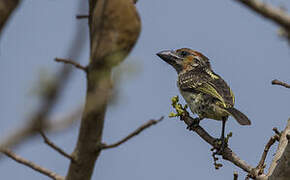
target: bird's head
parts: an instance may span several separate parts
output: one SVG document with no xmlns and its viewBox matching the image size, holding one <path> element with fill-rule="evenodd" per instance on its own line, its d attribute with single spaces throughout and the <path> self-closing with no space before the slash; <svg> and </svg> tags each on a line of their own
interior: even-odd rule
<svg viewBox="0 0 290 180">
<path fill-rule="evenodd" d="M 165 50 L 158 53 L 157 52 L 157 56 L 158 56 L 166 62 L 175 68 L 178 73 L 182 72 L 187 71 L 193 70 L 199 68 L 210 69 L 210 63 L 208 58 L 199 52 L 186 48 L 180 48 L 182 49 L 174 50 Z"/>
</svg>

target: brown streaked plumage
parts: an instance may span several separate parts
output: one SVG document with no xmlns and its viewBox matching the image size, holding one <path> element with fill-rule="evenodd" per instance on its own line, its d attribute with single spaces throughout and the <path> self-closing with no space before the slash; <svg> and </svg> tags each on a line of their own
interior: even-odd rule
<svg viewBox="0 0 290 180">
<path fill-rule="evenodd" d="M 229 115 L 233 116 L 239 124 L 244 125 L 250 125 L 251 123 L 247 116 L 238 110 L 234 108 L 235 98 L 233 93 L 230 88 L 224 80 L 212 70 L 209 59 L 201 53 L 187 48 L 182 48 L 175 51 L 162 51 L 157 54 L 159 57 L 175 68 L 178 74 L 178 80 L 177 84 L 182 95 L 193 113 L 198 115 L 199 119 L 207 118 L 217 120 L 223 120 L 222 136 L 222 140 L 224 137 L 225 123 Z"/>
</svg>

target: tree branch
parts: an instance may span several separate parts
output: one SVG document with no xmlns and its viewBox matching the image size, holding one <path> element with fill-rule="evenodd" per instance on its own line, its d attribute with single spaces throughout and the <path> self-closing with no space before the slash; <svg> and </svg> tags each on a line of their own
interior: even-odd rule
<svg viewBox="0 0 290 180">
<path fill-rule="evenodd" d="M 75 159 L 70 155 L 66 153 L 66 152 L 56 145 L 51 141 L 50 141 L 43 131 L 40 131 L 40 133 L 43 138 L 45 143 L 59 153 L 65 157 L 72 161 L 75 161 Z"/>
<path fill-rule="evenodd" d="M 244 5 L 255 12 L 268 19 L 281 26 L 287 30 L 289 31 L 290 27 L 290 17 L 287 13 L 280 9 L 273 7 L 258 0 L 234 0 Z"/>
<path fill-rule="evenodd" d="M 231 162 L 245 171 L 249 173 L 253 173 L 254 168 L 236 155 L 229 147 L 225 147 L 225 148 L 221 156 L 222 156 L 222 158 Z M 207 133 L 200 125 L 197 125 L 193 128 L 189 130 L 191 130 L 198 134 L 200 137 L 212 146 L 217 149 L 221 148 L 220 147 L 217 142 L 216 144 L 216 138 L 214 138 Z M 195 123 L 195 120 L 192 118 L 187 114 L 179 118 L 187 124 L 187 126 L 190 126 Z"/>
<path fill-rule="evenodd" d="M 56 63 L 57 62 L 61 62 L 67 64 L 73 65 L 73 66 L 86 72 L 87 72 L 87 67 L 85 66 L 83 66 L 78 63 L 71 60 L 59 58 L 55 58 Z"/>
<path fill-rule="evenodd" d="M 272 85 L 277 85 L 284 86 L 286 88 L 290 88 L 290 85 L 286 83 L 280 81 L 276 79 L 272 81 Z"/>
<path fill-rule="evenodd" d="M 10 150 L 6 148 L 0 148 L 0 152 L 1 152 L 17 162 L 26 166 L 34 170 L 51 178 L 51 179 L 58 180 L 64 180 L 64 177 L 63 177 L 59 175 L 54 172 L 51 171 L 36 164 L 21 157 Z"/>
<path fill-rule="evenodd" d="M 290 117 L 284 130 L 281 134 L 281 136 L 279 142 L 278 148 L 276 152 L 272 162 L 270 166 L 268 171 L 267 176 L 269 180 L 288 180 L 290 176 L 290 144 L 288 138 L 287 140 L 287 135 L 289 135 L 290 133 Z"/>
<path fill-rule="evenodd" d="M 256 168 L 258 171 L 258 175 L 259 175 L 264 173 L 265 163 L 264 165 L 265 161 L 265 160 L 267 156 L 268 152 L 270 148 L 275 142 L 279 140 L 279 136 L 277 135 L 275 135 L 271 137 L 265 147 L 263 153 L 259 162 Z"/>
<path fill-rule="evenodd" d="M 122 144 L 126 142 L 140 133 L 144 130 L 158 123 L 163 120 L 164 117 L 159 118 L 161 119 L 155 120 L 150 120 L 144 124 L 142 125 L 137 129 L 124 138 L 117 142 L 112 144 L 108 145 L 105 144 L 101 146 L 101 149 L 108 149 L 117 147 Z"/>
<path fill-rule="evenodd" d="M 78 14 L 80 15 L 76 15 L 76 19 L 88 19 L 89 17 L 89 15 L 84 15 Z"/>
<path fill-rule="evenodd" d="M 95 163 L 100 154 L 101 149 L 96 152 L 96 144 L 101 144 L 102 140 L 103 128 L 106 109 L 108 100 L 111 95 L 112 86 L 111 82 L 112 68 L 122 62 L 132 49 L 140 33 L 140 20 L 134 4 L 130 1 L 109 0 L 89 0 L 90 54 L 90 61 L 87 72 L 87 90 L 86 101 L 81 123 L 77 144 L 72 155 L 76 159 L 76 163 L 72 162 L 71 163 L 65 180 L 90 180 L 94 169 Z"/>
<path fill-rule="evenodd" d="M 0 35 L 2 31 L 2 30 L 8 19 L 14 10 L 18 5 L 20 0 L 0 0 Z"/>
</svg>

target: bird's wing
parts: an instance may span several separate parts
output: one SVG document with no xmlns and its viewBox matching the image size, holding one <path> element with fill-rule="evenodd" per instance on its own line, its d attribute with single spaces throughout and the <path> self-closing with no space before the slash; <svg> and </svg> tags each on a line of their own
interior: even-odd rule
<svg viewBox="0 0 290 180">
<path fill-rule="evenodd" d="M 179 86 L 181 90 L 190 91 L 198 91 L 209 95 L 219 100 L 225 108 L 229 107 L 233 107 L 234 103 L 234 96 L 231 90 L 224 80 L 219 76 L 215 74 L 212 72 L 208 73 L 204 71 L 200 71 L 196 70 L 194 71 L 190 71 L 186 73 L 179 76 Z"/>
</svg>

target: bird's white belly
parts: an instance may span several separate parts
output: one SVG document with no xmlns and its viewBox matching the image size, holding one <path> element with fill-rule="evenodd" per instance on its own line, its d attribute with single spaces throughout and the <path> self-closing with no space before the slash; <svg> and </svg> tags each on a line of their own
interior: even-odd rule
<svg viewBox="0 0 290 180">
<path fill-rule="evenodd" d="M 189 107 L 192 112 L 192 113 L 196 114 L 201 118 L 208 118 L 216 120 L 223 120 L 221 119 L 225 116 L 227 116 L 227 114 L 224 110 L 213 103 L 211 101 L 213 100 L 210 98 L 205 96 L 204 94 L 200 93 L 195 93 L 183 91 L 180 91 L 185 100 Z"/>
</svg>

